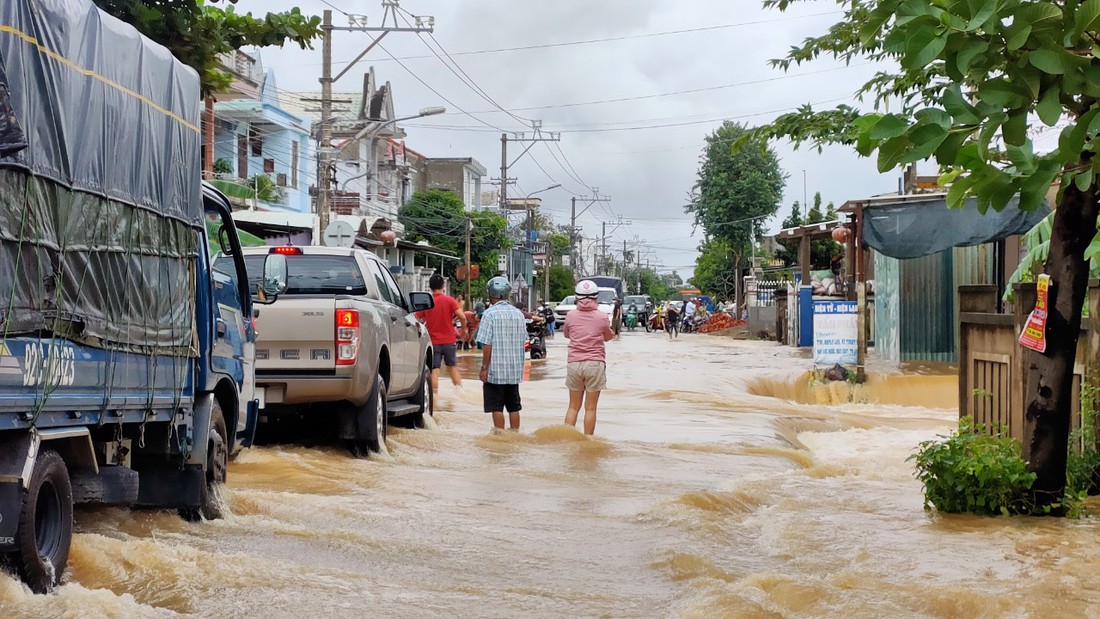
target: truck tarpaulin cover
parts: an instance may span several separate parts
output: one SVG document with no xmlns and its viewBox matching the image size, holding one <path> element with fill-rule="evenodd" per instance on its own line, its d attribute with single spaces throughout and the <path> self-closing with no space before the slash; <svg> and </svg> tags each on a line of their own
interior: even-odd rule
<svg viewBox="0 0 1100 619">
<path fill-rule="evenodd" d="M 935 254 L 953 247 L 972 246 L 999 240 L 1028 231 L 1050 212 L 1046 206 L 1030 211 L 1019 210 L 1018 197 L 1014 197 L 1003 210 L 997 212 L 991 208 L 984 213 L 979 210 L 974 199 L 968 199 L 962 209 L 949 209 L 943 197 L 934 197 L 928 200 L 868 206 L 863 211 L 863 243 L 887 256 L 899 259 L 909 259 Z"/>
<path fill-rule="evenodd" d="M 199 114 L 200 86 L 196 73 L 175 60 L 167 50 L 140 36 L 132 27 L 100 12 L 88 0 L 1 0 L 0 5 L 0 79 L 6 78 L 6 99 L 0 95 L 0 115 L 6 102 L 12 111 L 0 123 L 0 148 L 10 146 L 0 161 L 0 333 L 52 332 L 89 345 L 140 352 L 191 354 L 194 324 L 193 303 L 195 263 L 202 221 Z"/>
</svg>

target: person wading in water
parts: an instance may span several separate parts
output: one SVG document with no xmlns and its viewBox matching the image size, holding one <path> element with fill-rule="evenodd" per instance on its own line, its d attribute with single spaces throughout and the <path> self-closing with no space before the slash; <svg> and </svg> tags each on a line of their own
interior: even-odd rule
<svg viewBox="0 0 1100 619">
<path fill-rule="evenodd" d="M 491 413 L 495 429 L 504 429 L 504 410 L 509 412 L 509 428 L 514 431 L 519 431 L 521 404 L 519 386 L 523 378 L 527 337 L 526 322 L 522 312 L 507 302 L 511 287 L 506 278 L 497 276 L 491 279 L 487 286 L 491 305 L 487 308 L 482 316 L 476 342 L 483 346 L 483 357 L 480 376 L 483 386 L 484 412 Z"/>
<path fill-rule="evenodd" d="M 575 288 L 577 306 L 567 314 L 562 333 L 569 340 L 566 385 L 570 393 L 565 423 L 575 428 L 582 401 L 585 409 L 584 422 L 584 433 L 591 436 L 594 432 L 600 392 L 606 388 L 605 343 L 615 337 L 606 316 L 598 310 L 598 287 L 591 280 L 582 280 Z"/>
</svg>

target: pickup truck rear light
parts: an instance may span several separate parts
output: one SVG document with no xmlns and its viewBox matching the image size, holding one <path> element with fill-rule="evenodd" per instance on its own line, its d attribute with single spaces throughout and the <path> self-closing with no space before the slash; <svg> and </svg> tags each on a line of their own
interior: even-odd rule
<svg viewBox="0 0 1100 619">
<path fill-rule="evenodd" d="M 335 317 L 335 331 L 336 365 L 355 365 L 360 347 L 360 329 L 358 312 L 353 310 L 337 309 Z"/>
<path fill-rule="evenodd" d="M 288 255 L 301 255 L 302 253 L 301 248 L 293 246 L 278 246 L 270 249 L 269 253 L 275 254 Z"/>
</svg>

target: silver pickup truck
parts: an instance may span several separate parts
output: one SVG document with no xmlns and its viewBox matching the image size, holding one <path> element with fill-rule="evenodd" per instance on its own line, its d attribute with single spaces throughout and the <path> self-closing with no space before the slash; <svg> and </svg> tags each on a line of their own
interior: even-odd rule
<svg viewBox="0 0 1100 619">
<path fill-rule="evenodd" d="M 285 255 L 287 263 L 286 291 L 271 305 L 264 307 L 256 323 L 256 385 L 263 398 L 261 425 L 283 416 L 335 416 L 337 438 L 347 441 L 355 453 L 386 451 L 386 430 L 391 421 L 410 427 L 423 427 L 425 415 L 432 415 L 434 403 L 430 377 L 432 354 L 430 337 L 413 312 L 433 308 L 432 294 L 422 292 L 402 293 L 382 259 L 363 249 L 309 246 L 276 246 L 243 248 L 251 285 L 260 283 L 265 256 L 272 253 Z"/>
</svg>

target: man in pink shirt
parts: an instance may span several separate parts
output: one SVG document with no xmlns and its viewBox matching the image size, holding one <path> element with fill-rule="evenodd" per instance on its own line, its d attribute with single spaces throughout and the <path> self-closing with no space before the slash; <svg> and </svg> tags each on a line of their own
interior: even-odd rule
<svg viewBox="0 0 1100 619">
<path fill-rule="evenodd" d="M 575 288 L 577 306 L 567 314 L 563 329 L 564 336 L 569 340 L 566 385 L 570 392 L 570 399 L 564 423 L 575 427 L 582 402 L 585 408 L 584 429 L 586 435 L 593 435 L 595 426 L 597 406 L 601 390 L 606 388 L 605 342 L 615 338 L 607 315 L 598 310 L 598 287 L 591 280 L 582 280 Z"/>
</svg>

